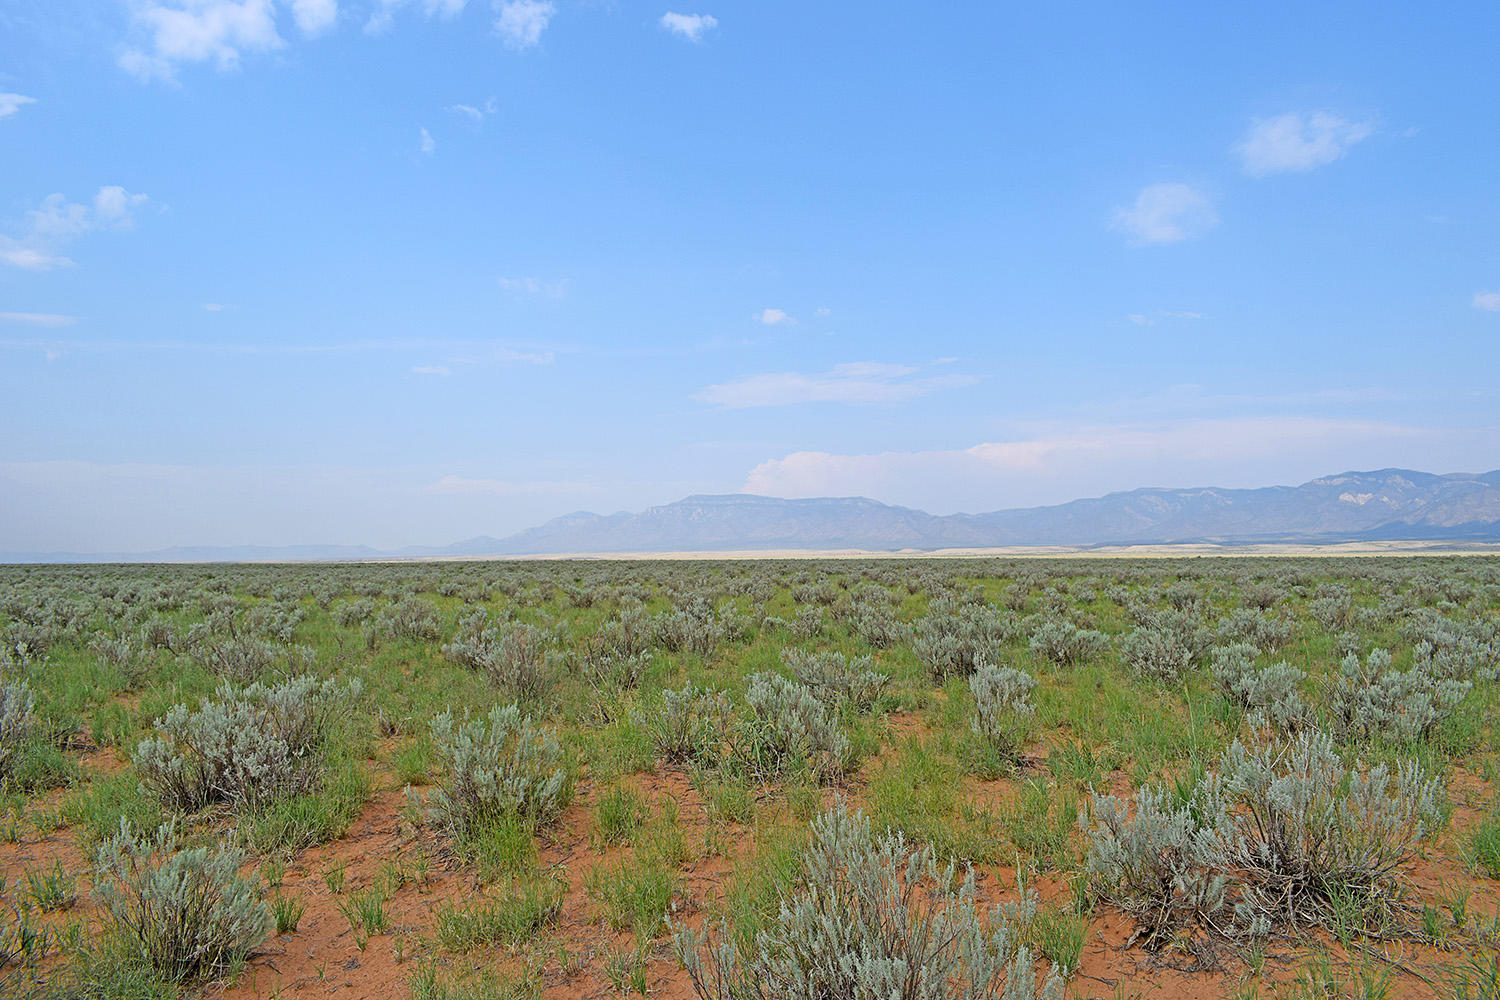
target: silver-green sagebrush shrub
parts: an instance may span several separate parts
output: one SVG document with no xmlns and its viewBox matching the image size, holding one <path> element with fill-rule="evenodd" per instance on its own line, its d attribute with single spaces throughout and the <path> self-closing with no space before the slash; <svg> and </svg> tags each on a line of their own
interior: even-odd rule
<svg viewBox="0 0 1500 1000">
<path fill-rule="evenodd" d="M 730 628 L 710 604 L 702 598 L 693 598 L 680 607 L 666 612 L 654 618 L 654 640 L 665 649 L 672 652 L 691 652 L 706 657 L 729 637 Z"/>
<path fill-rule="evenodd" d="M 671 761 L 710 760 L 714 750 L 723 744 L 731 713 L 729 700 L 723 692 L 703 690 L 690 684 L 679 690 L 663 690 L 660 704 L 653 712 L 635 711 L 634 721 L 647 732 L 657 757 Z"/>
<path fill-rule="evenodd" d="M 1081 627 L 1061 617 L 1046 614 L 1034 625 L 1029 641 L 1029 647 L 1033 653 L 1060 666 L 1066 666 L 1082 663 L 1102 653 L 1109 645 L 1108 637 L 1100 631 Z"/>
<path fill-rule="evenodd" d="M 498 626 L 490 623 L 488 613 L 482 609 L 461 620 L 458 632 L 452 642 L 441 647 L 443 655 L 455 662 L 485 674 L 494 685 L 507 689 L 524 698 L 535 698 L 543 693 L 547 685 L 547 641 L 542 631 L 533 625 L 521 623 L 512 625 L 502 634 Z"/>
<path fill-rule="evenodd" d="M 1217 632 L 1220 639 L 1230 642 L 1242 642 L 1266 649 L 1276 649 L 1291 643 L 1296 628 L 1290 619 L 1272 614 L 1267 611 L 1249 608 L 1241 608 L 1233 611 L 1219 622 Z"/>
<path fill-rule="evenodd" d="M 1112 795 L 1093 795 L 1092 818 L 1080 817 L 1090 841 L 1085 866 L 1092 890 L 1134 918 L 1149 948 L 1159 946 L 1190 927 L 1225 935 L 1264 935 L 1275 927 L 1304 927 L 1330 923 L 1338 907 L 1351 899 L 1369 919 L 1379 920 L 1400 898 L 1399 868 L 1413 857 L 1419 842 L 1435 830 L 1440 818 L 1441 785 L 1413 761 L 1392 770 L 1382 764 L 1365 770 L 1345 766 L 1328 734 L 1306 731 L 1287 740 L 1251 750 L 1236 741 L 1185 800 L 1152 785 L 1139 789 L 1132 803 Z"/>
<path fill-rule="evenodd" d="M 1303 698 L 1300 688 L 1307 675 L 1299 669 L 1283 662 L 1261 668 L 1255 665 L 1258 649 L 1245 643 L 1234 643 L 1227 646 L 1214 647 L 1210 663 L 1211 671 L 1226 695 L 1247 711 L 1247 720 L 1254 729 L 1266 728 L 1280 732 L 1298 731 L 1312 723 L 1312 709 Z"/>
<path fill-rule="evenodd" d="M 1121 652 L 1124 660 L 1143 676 L 1171 683 L 1177 683 L 1208 650 L 1212 633 L 1198 621 L 1191 612 L 1164 610 L 1148 613 L 1135 630 L 1121 639 Z"/>
<path fill-rule="evenodd" d="M 19 679 L 8 679 L 0 675 L 0 787 L 10 778 L 36 728 L 33 695 L 25 680 Z"/>
<path fill-rule="evenodd" d="M 1035 678 L 1025 672 L 1010 666 L 998 666 L 985 661 L 980 663 L 968 682 L 975 701 L 975 714 L 970 726 L 975 735 L 986 741 L 1001 757 L 1011 760 L 1017 758 L 1030 729 L 1030 721 L 1035 712 L 1029 697 L 1036 684 Z"/>
<path fill-rule="evenodd" d="M 674 947 L 702 1000 L 1061 1000 L 1064 982 L 1055 969 L 1038 985 L 1033 957 L 1021 943 L 1018 924 L 1027 905 L 995 908 L 982 920 L 973 870 L 960 874 L 953 862 L 941 867 L 931 846 L 912 853 L 899 833 L 874 834 L 868 817 L 841 804 L 812 821 L 812 839 L 798 874 L 769 927 L 758 934 L 752 950 L 741 953 L 727 927 L 721 927 L 716 943 L 686 927 L 675 930 Z"/>
<path fill-rule="evenodd" d="M 1094 895 L 1116 905 L 1137 922 L 1137 934 L 1147 948 L 1155 949 L 1172 940 L 1182 930 L 1193 927 L 1226 930 L 1227 877 L 1222 810 L 1209 816 L 1176 801 L 1168 791 L 1144 785 L 1131 800 L 1095 793 L 1092 797 L 1092 822 L 1083 814 L 1079 820 L 1089 840 L 1084 869 Z"/>
<path fill-rule="evenodd" d="M 438 609 L 430 602 L 414 596 L 409 596 L 380 610 L 373 620 L 373 631 L 392 639 L 403 639 L 419 641 L 436 641 L 440 634 L 440 623 Z"/>
<path fill-rule="evenodd" d="M 1255 929 L 1276 924 L 1324 923 L 1338 899 L 1353 897 L 1367 906 L 1382 907 L 1397 900 L 1400 893 L 1397 869 L 1412 858 L 1420 840 L 1432 833 L 1440 822 L 1441 783 L 1415 762 L 1402 763 L 1393 771 L 1382 763 L 1365 770 L 1345 766 L 1328 734 L 1309 731 L 1283 744 L 1247 749 L 1237 741 L 1224 754 L 1218 767 L 1236 827 L 1229 844 L 1228 861 L 1241 883 L 1237 912 L 1242 922 Z"/>
<path fill-rule="evenodd" d="M 797 681 L 812 690 L 819 699 L 837 708 L 847 705 L 861 712 L 869 709 L 875 700 L 884 690 L 888 682 L 887 676 L 873 670 L 873 662 L 869 656 L 848 657 L 837 651 L 808 652 L 790 648 L 782 653 L 783 664 L 790 669 Z"/>
<path fill-rule="evenodd" d="M 432 819 L 449 836 L 462 842 L 475 830 L 513 816 L 539 824 L 555 818 L 569 801 L 570 790 L 561 747 L 553 733 L 537 728 L 529 716 L 523 716 L 517 703 L 495 707 L 486 718 L 455 720 L 451 713 L 443 713 L 432 719 L 431 730 L 436 753 L 446 775 L 427 801 Z"/>
<path fill-rule="evenodd" d="M 1472 682 L 1439 677 L 1420 665 L 1404 671 L 1393 669 L 1390 652 L 1376 648 L 1363 661 L 1353 652 L 1343 659 L 1339 673 L 1330 683 L 1328 702 L 1338 735 L 1346 739 L 1412 740 L 1425 735 L 1453 713 L 1472 688 Z"/>
<path fill-rule="evenodd" d="M 804 685 L 776 674 L 761 672 L 751 676 L 746 694 L 747 716 L 742 721 L 736 749 L 751 771 L 760 778 L 780 775 L 801 760 L 818 779 L 829 780 L 844 774 L 849 763 L 850 745 L 831 708 Z"/>
<path fill-rule="evenodd" d="M 933 602 L 928 614 L 916 622 L 912 632 L 912 648 L 918 659 L 928 667 L 935 679 L 970 675 L 981 658 L 999 661 L 1004 643 L 1019 634 L 1020 626 L 1016 616 L 979 601 L 944 597 Z"/>
<path fill-rule="evenodd" d="M 253 808 L 317 788 L 321 777 L 323 744 L 334 716 L 362 690 L 358 678 L 345 685 L 304 675 L 273 685 L 253 684 L 243 689 L 222 685 L 212 700 L 204 698 L 196 712 L 179 703 L 156 721 L 155 734 L 139 743 L 133 758 L 141 784 L 166 807 L 190 812 L 215 803 L 226 803 L 235 808 Z"/>
<path fill-rule="evenodd" d="M 238 874 L 246 859 L 238 850 L 211 847 L 181 848 L 175 824 L 167 823 L 151 834 L 139 835 L 122 819 L 119 831 L 104 841 L 98 850 L 93 893 L 124 946 L 156 972 L 176 979 L 206 976 L 237 964 L 264 941 L 273 926 L 270 910 L 261 899 L 258 885 Z"/>
</svg>

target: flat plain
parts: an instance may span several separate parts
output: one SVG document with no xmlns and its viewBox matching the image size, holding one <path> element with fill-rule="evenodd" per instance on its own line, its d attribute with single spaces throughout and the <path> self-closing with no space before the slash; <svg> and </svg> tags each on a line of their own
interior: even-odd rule
<svg viewBox="0 0 1500 1000">
<path fill-rule="evenodd" d="M 1117 552 L 1054 558 L 728 558 L 263 565 L 0 567 L 0 995 L 23 997 L 735 997 L 1500 997 L 1500 559 L 1486 554 L 1397 556 L 1364 550 L 1289 556 Z"/>
</svg>

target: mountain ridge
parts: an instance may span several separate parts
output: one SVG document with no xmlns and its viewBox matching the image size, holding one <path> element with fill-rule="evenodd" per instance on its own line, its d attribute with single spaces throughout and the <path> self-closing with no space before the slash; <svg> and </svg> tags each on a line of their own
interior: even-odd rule
<svg viewBox="0 0 1500 1000">
<path fill-rule="evenodd" d="M 1318 477 L 1298 486 L 1270 486 L 1246 489 L 1146 487 L 1052 505 L 941 515 L 862 497 L 776 498 L 753 494 L 696 494 L 634 513 L 574 511 L 502 538 L 483 535 L 446 545 L 379 550 L 366 546 L 187 546 L 142 553 L 0 553 L 2 562 L 69 562 L 337 560 L 796 549 L 893 551 L 1024 546 L 1080 546 L 1210 543 L 1229 545 L 1409 540 L 1500 542 L 1500 472 L 1437 474 L 1391 468 Z"/>
</svg>

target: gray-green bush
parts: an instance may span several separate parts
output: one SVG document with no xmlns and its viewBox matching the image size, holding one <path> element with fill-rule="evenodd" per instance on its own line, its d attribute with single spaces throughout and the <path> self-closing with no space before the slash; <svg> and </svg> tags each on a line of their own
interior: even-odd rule
<svg viewBox="0 0 1500 1000">
<path fill-rule="evenodd" d="M 1061 1000 L 1064 983 L 1055 969 L 1038 985 L 1031 951 L 1021 944 L 1017 908 L 996 907 L 982 920 L 973 870 L 961 875 L 952 863 L 941 867 L 931 846 L 912 853 L 899 832 L 875 836 L 868 817 L 841 804 L 813 821 L 811 843 L 770 927 L 758 933 L 754 950 L 741 953 L 727 927 L 721 928 L 716 943 L 685 927 L 675 930 L 674 947 L 702 1000 L 830 1000 L 834 998 L 865 998 L 885 1000 Z"/>
</svg>

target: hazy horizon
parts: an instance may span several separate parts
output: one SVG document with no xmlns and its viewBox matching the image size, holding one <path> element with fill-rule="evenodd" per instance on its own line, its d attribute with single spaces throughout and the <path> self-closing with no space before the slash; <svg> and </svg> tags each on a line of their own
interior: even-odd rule
<svg viewBox="0 0 1500 1000">
<path fill-rule="evenodd" d="M 1497 187 L 1500 8 L 1487 4 L 1224 11 L 1182 4 L 1052 10 L 963 5 L 923 14 L 842 4 L 678 7 L 537 0 L 108 0 L 66 5 L 20 0 L 0 13 L 0 146 L 5 160 L 0 259 L 0 551 L 134 552 L 184 545 L 362 544 L 387 549 L 509 534 L 571 510 L 637 510 L 697 493 L 867 497 L 940 514 L 1041 505 L 1145 487 L 1294 485 L 1339 471 L 1402 467 L 1437 473 L 1500 469 L 1500 192 Z"/>
</svg>

